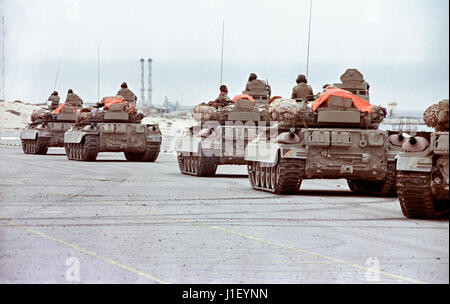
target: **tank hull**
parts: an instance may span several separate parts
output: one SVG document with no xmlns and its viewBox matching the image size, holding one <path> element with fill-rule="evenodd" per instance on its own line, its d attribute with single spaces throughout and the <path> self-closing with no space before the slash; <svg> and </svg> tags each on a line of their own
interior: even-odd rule
<svg viewBox="0 0 450 304">
<path fill-rule="evenodd" d="M 64 135 L 64 144 L 69 159 L 74 160 L 95 160 L 99 152 L 124 152 L 127 159 L 131 161 L 155 161 L 159 153 L 162 138 L 159 128 L 155 125 L 135 123 L 129 123 L 102 122 L 93 124 L 77 126 L 67 131 Z M 91 155 L 89 158 L 83 153 Z"/>
<path fill-rule="evenodd" d="M 424 151 L 416 152 L 403 152 L 398 155 L 397 166 L 397 187 L 400 206 L 405 217 L 412 218 L 437 218 L 448 213 L 449 209 L 449 132 L 429 132 L 426 136 L 430 144 Z"/>
<path fill-rule="evenodd" d="M 378 130 L 345 129 L 331 128 L 309 128 L 296 131 L 299 141 L 295 144 L 285 144 L 275 141 L 255 140 L 248 144 L 245 156 L 248 166 L 250 183 L 254 189 L 278 193 L 289 192 L 295 192 L 299 189 L 291 185 L 285 190 L 284 186 L 279 186 L 275 183 L 267 183 L 270 180 L 286 179 L 286 183 L 291 184 L 290 180 L 299 187 L 303 179 L 347 179 L 351 190 L 357 192 L 375 193 L 388 196 L 395 195 L 395 176 L 396 156 L 400 149 L 391 145 L 388 140 L 389 132 Z"/>
<path fill-rule="evenodd" d="M 245 150 L 249 142 L 250 142 L 260 134 L 262 129 L 265 137 L 265 127 L 258 127 L 253 124 L 249 125 L 242 124 L 237 126 L 236 125 L 228 126 L 226 125 L 216 126 L 211 134 L 207 134 L 207 129 L 200 126 L 189 128 L 184 135 L 176 139 L 175 149 L 177 153 L 181 173 L 199 176 L 213 176 L 216 170 L 218 165 L 246 165 L 245 154 Z M 202 171 L 202 167 L 209 168 Z"/>
<path fill-rule="evenodd" d="M 31 154 L 45 154 L 49 147 L 64 147 L 64 133 L 68 130 L 75 125 L 75 122 L 61 122 L 55 121 L 53 122 L 33 123 L 28 125 L 20 134 L 19 138 L 20 137 L 24 153 Z"/>
</svg>

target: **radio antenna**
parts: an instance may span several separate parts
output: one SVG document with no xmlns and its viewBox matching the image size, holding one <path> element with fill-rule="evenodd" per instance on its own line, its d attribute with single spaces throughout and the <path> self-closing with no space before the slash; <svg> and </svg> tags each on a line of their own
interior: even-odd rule
<svg viewBox="0 0 450 304">
<path fill-rule="evenodd" d="M 5 85 L 5 23 L 4 16 L 2 16 L 2 97 L 5 102 L 6 102 Z"/>
<path fill-rule="evenodd" d="M 61 62 L 61 58 L 60 56 L 58 63 L 56 74 L 54 85 L 54 91 L 56 90 L 57 82 L 59 74 L 59 71 Z"/>
<path fill-rule="evenodd" d="M 99 45 L 98 43 L 97 48 L 98 61 L 97 68 L 97 86 L 97 93 L 98 97 L 97 100 L 100 101 L 100 97 L 99 99 L 100 93 L 100 52 Z"/>
<path fill-rule="evenodd" d="M 309 67 L 310 49 L 310 45 L 311 29 L 312 11 L 312 0 L 310 0 L 310 4 L 309 21 L 308 37 L 307 52 L 307 67 L 306 76 L 308 80 L 309 78 Z"/>
<path fill-rule="evenodd" d="M 225 23 L 223 18 L 222 35 L 222 41 L 221 58 L 221 62 L 220 79 L 220 85 L 224 84 L 223 83 L 223 66 L 224 48 L 224 41 Z"/>
</svg>

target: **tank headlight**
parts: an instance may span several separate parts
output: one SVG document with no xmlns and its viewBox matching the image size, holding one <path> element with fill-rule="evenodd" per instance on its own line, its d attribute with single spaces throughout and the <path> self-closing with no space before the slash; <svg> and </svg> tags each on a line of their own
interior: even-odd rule
<svg viewBox="0 0 450 304">
<path fill-rule="evenodd" d="M 403 150 L 407 152 L 419 152 L 424 151 L 427 147 L 428 149 L 429 144 L 428 140 L 422 137 L 418 136 L 413 136 L 406 140 L 402 146 Z"/>
<path fill-rule="evenodd" d="M 98 129 L 95 127 L 96 126 L 92 124 L 84 127 L 83 126 L 83 130 L 88 131 L 95 131 Z"/>
</svg>

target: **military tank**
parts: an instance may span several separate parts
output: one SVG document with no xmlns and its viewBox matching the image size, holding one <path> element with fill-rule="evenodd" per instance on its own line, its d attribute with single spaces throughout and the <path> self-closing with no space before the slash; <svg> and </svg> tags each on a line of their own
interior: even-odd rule
<svg viewBox="0 0 450 304">
<path fill-rule="evenodd" d="M 134 105 L 125 103 L 122 97 L 106 97 L 103 99 L 104 109 L 102 110 L 93 108 L 91 112 L 81 112 L 75 125 L 64 134 L 64 146 L 69 160 L 90 161 L 95 161 L 99 152 L 124 152 L 125 157 L 128 161 L 141 162 L 155 162 L 160 152 L 161 138 L 161 133 L 157 124 L 142 124 L 141 122 L 143 115 L 137 112 Z"/>
<path fill-rule="evenodd" d="M 448 100 L 444 100 L 439 103 L 440 108 L 439 115 L 437 115 L 435 127 L 435 132 L 418 132 L 411 137 L 404 143 L 403 148 L 404 152 L 400 153 L 397 158 L 397 188 L 399 200 L 402 212 L 405 217 L 411 218 L 428 219 L 437 218 L 448 213 L 449 209 L 449 135 Z"/>
<path fill-rule="evenodd" d="M 324 91 L 310 107 L 306 101 L 302 104 L 294 101 L 270 109 L 271 120 L 278 111 L 283 114 L 278 117 L 277 136 L 268 139 L 258 138 L 248 144 L 245 155 L 250 183 L 253 189 L 276 193 L 294 193 L 298 191 L 303 179 L 347 179 L 351 191 L 386 196 L 396 196 L 396 155 L 401 151 L 401 147 L 395 146 L 389 139 L 393 132 L 379 130 L 378 128 L 387 113 L 380 107 L 375 107 L 368 103 L 368 85 L 359 71 L 350 68 L 341 76 L 342 84 L 335 84 Z M 355 88 L 354 94 L 338 87 Z"/>
<path fill-rule="evenodd" d="M 23 152 L 27 154 L 46 154 L 49 147 L 64 147 L 64 133 L 68 130 L 75 124 L 77 111 L 72 106 L 66 105 L 61 105 L 57 114 L 55 114 L 47 110 L 43 109 L 33 112 L 32 117 L 32 122 L 28 124 L 20 134 L 20 136 Z"/>
<path fill-rule="evenodd" d="M 227 102 L 216 108 L 206 104 L 202 104 L 195 107 L 193 115 L 198 124 L 187 128 L 182 135 L 176 139 L 175 148 L 177 155 L 180 173 L 197 176 L 214 176 L 219 165 L 247 165 L 244 158 L 246 145 L 255 138 L 258 134 L 266 132 L 267 110 L 264 106 L 258 106 L 253 98 L 250 95 L 244 94 L 236 97 L 234 102 Z M 261 92 L 256 92 L 259 102 L 264 99 Z"/>
</svg>

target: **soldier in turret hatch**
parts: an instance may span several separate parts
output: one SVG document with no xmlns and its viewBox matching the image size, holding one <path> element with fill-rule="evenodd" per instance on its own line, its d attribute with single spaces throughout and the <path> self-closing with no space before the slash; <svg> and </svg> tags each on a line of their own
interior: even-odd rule
<svg viewBox="0 0 450 304">
<path fill-rule="evenodd" d="M 49 103 L 48 104 L 50 111 L 52 111 L 58 108 L 59 104 L 60 98 L 57 91 L 54 91 L 48 99 Z"/>
<path fill-rule="evenodd" d="M 128 87 L 126 82 L 123 82 L 121 86 L 121 88 L 117 93 L 116 95 L 119 95 L 123 97 L 125 101 L 132 104 L 136 104 L 137 98 L 137 97 Z"/>
<path fill-rule="evenodd" d="M 271 89 L 269 85 L 265 82 L 261 80 L 257 79 L 257 75 L 255 73 L 251 73 L 249 77 L 248 81 L 245 88 L 245 91 L 267 91 L 268 98 L 271 94 Z"/>
<path fill-rule="evenodd" d="M 231 101 L 231 100 L 228 96 L 228 89 L 226 85 L 221 85 L 219 89 L 220 89 L 220 93 L 218 97 L 217 97 L 215 101 L 220 101 L 218 102 L 225 101 Z"/>
<path fill-rule="evenodd" d="M 68 92 L 65 102 L 65 103 L 70 105 L 76 108 L 81 108 L 83 104 L 83 100 L 76 94 L 72 92 L 74 91 L 71 89 L 69 89 Z"/>
<path fill-rule="evenodd" d="M 313 90 L 311 86 L 307 84 L 307 80 L 305 76 L 306 75 L 301 74 L 300 76 L 299 74 L 296 80 L 297 85 L 295 86 L 294 87 L 292 92 L 291 99 L 296 99 L 309 100 L 313 98 L 314 96 Z"/>
</svg>

